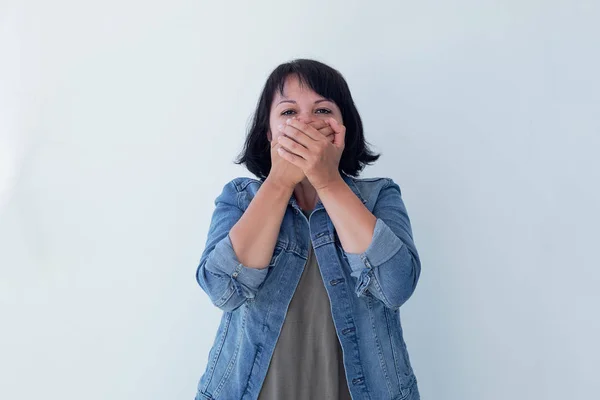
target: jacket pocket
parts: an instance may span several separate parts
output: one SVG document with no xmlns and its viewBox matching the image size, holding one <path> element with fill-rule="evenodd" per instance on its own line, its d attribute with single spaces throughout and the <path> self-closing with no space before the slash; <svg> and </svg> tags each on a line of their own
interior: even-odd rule
<svg viewBox="0 0 600 400">
<path fill-rule="evenodd" d="M 199 393 L 206 397 L 213 398 L 209 395 L 205 393 L 213 377 L 215 369 L 225 342 L 231 321 L 233 312 L 225 312 L 222 316 L 213 344 L 209 352 L 209 361 L 205 372 L 201 378 L 199 384 Z"/>
<path fill-rule="evenodd" d="M 213 397 L 208 394 L 201 391 L 198 391 L 196 396 L 194 400 L 214 400 Z"/>
<path fill-rule="evenodd" d="M 215 399 L 224 398 L 231 398 L 232 391 L 232 387 L 238 387 L 244 380 L 245 371 L 249 370 L 248 363 L 248 342 L 244 340 L 247 336 L 246 327 L 247 317 L 249 308 L 247 302 L 234 311 L 229 312 L 227 317 L 224 316 L 226 322 L 227 330 L 220 334 L 220 338 L 215 342 L 214 346 L 215 350 L 211 350 L 210 365 L 206 374 L 206 378 L 203 378 L 200 388 L 204 396 L 209 396 Z"/>
<path fill-rule="evenodd" d="M 271 274 L 273 269 L 278 265 L 285 248 L 284 245 L 279 242 L 278 241 L 275 247 L 271 258 L 269 263 L 267 267 L 267 273 L 263 282 L 259 288 L 263 286 L 268 279 Z"/>
<path fill-rule="evenodd" d="M 334 237 L 334 241 L 336 250 L 341 261 L 349 266 L 348 260 L 340 240 L 336 230 L 335 232 L 335 228 L 333 233 Z"/>
<path fill-rule="evenodd" d="M 398 310 L 396 309 L 391 310 L 386 308 L 385 313 L 388 332 L 391 343 L 392 353 L 394 361 L 397 377 L 402 388 L 405 388 L 410 385 L 413 379 L 413 372 L 405 343 L 403 338 L 403 334 L 399 318 Z"/>
<path fill-rule="evenodd" d="M 269 263 L 269 268 L 275 266 L 282 252 L 283 252 L 284 246 L 281 242 L 277 242 L 273 252 L 273 254 Z"/>
</svg>

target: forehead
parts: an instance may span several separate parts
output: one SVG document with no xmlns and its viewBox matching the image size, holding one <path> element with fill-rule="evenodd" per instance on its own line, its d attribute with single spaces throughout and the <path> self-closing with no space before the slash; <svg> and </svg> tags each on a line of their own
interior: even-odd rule
<svg viewBox="0 0 600 400">
<path fill-rule="evenodd" d="M 290 75 L 285 79 L 283 87 L 283 96 L 278 89 L 276 90 L 274 98 L 275 100 L 283 98 L 292 98 L 301 96 L 316 97 L 322 98 L 322 96 L 317 93 L 312 89 L 304 82 L 301 82 L 296 75 Z"/>
</svg>

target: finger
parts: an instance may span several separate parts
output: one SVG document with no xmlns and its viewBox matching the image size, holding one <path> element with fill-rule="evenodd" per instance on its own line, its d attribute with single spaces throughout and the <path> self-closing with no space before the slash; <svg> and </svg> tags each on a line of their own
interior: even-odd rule
<svg viewBox="0 0 600 400">
<path fill-rule="evenodd" d="M 282 134 L 282 135 L 287 137 L 291 139 L 306 148 L 310 148 L 314 141 L 308 136 L 303 132 L 289 125 L 285 125 L 279 124 L 278 129 Z"/>
<path fill-rule="evenodd" d="M 322 135 L 327 136 L 334 134 L 334 130 L 328 125 L 326 125 L 326 126 L 318 130 Z"/>
<path fill-rule="evenodd" d="M 328 120 L 334 132 L 335 136 L 333 144 L 339 146 L 344 144 L 345 142 L 345 136 L 346 130 L 345 126 L 341 124 L 336 120 L 332 117 L 328 119 Z"/>
<path fill-rule="evenodd" d="M 340 134 L 342 134 L 345 129 L 345 127 L 334 118 L 332 117 L 331 117 L 326 120 L 330 123 L 329 124 L 335 133 Z"/>
<path fill-rule="evenodd" d="M 333 142 L 333 137 L 334 131 L 326 120 L 316 120 L 318 121 L 313 121 L 308 124 L 318 130 L 321 134 L 327 138 L 332 142 Z"/>
<path fill-rule="evenodd" d="M 289 152 L 299 156 L 305 159 L 309 156 L 309 151 L 307 148 L 286 136 L 279 136 L 278 139 L 279 144 L 286 150 Z"/>
<path fill-rule="evenodd" d="M 316 129 L 319 130 L 321 129 L 329 126 L 329 124 L 327 121 L 320 119 L 318 119 L 318 120 L 310 122 L 309 125 L 310 125 Z"/>
<path fill-rule="evenodd" d="M 334 142 L 335 134 L 331 128 L 329 127 L 328 127 L 318 131 L 324 136 L 324 137 L 332 143 Z"/>
<path fill-rule="evenodd" d="M 271 152 L 272 157 L 275 157 L 279 155 L 278 149 L 282 146 L 276 141 L 278 140 L 273 140 L 272 143 L 270 152 Z"/>
<path fill-rule="evenodd" d="M 288 161 L 303 170 L 304 170 L 305 162 L 306 162 L 303 158 L 296 155 L 287 151 L 284 147 L 280 147 L 277 149 L 277 153 L 284 159 Z"/>
<path fill-rule="evenodd" d="M 289 119 L 286 121 L 286 125 L 294 128 L 302 132 L 309 137 L 314 140 L 322 140 L 323 136 L 319 134 L 318 130 L 307 124 L 296 119 Z"/>
</svg>

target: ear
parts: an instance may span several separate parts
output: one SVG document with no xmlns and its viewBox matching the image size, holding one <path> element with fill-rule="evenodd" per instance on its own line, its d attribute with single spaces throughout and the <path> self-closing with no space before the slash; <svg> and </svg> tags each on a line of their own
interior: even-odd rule
<svg viewBox="0 0 600 400">
<path fill-rule="evenodd" d="M 272 140 L 272 135 L 270 129 L 268 129 L 267 132 L 267 137 L 269 142 L 273 141 Z"/>
</svg>

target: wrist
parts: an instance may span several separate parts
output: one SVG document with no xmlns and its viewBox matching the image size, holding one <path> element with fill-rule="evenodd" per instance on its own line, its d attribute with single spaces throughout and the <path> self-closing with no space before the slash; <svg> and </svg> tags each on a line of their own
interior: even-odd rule
<svg viewBox="0 0 600 400">
<path fill-rule="evenodd" d="M 282 194 L 288 194 L 288 192 L 291 197 L 292 191 L 293 193 L 294 188 L 293 186 L 289 186 L 274 176 L 269 174 L 262 185 L 266 184 L 274 190 Z"/>
<path fill-rule="evenodd" d="M 319 196 L 328 192 L 334 191 L 338 189 L 342 186 L 346 184 L 344 180 L 341 175 L 341 174 L 338 173 L 335 177 L 335 178 L 330 179 L 328 183 L 321 187 L 316 189 L 319 194 Z"/>
</svg>

